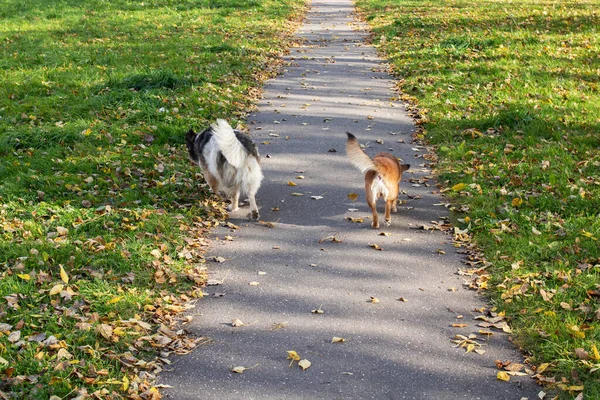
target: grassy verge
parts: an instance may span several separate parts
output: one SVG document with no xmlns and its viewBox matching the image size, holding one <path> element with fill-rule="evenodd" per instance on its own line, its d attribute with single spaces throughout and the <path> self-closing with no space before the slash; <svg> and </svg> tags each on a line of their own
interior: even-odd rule
<svg viewBox="0 0 600 400">
<path fill-rule="evenodd" d="M 588 398 L 600 398 L 600 306 L 600 18 L 593 0 L 579 0 L 570 2 L 522 0 L 507 1 L 425 0 L 357 0 L 357 4 L 375 32 L 375 41 L 386 54 L 399 78 L 404 98 L 418 106 L 417 119 L 421 128 L 416 136 L 434 145 L 439 157 L 436 166 L 441 181 L 462 212 L 456 223 L 462 229 L 467 228 L 491 265 L 476 262 L 474 287 L 488 288 L 493 303 L 509 317 L 517 341 L 530 354 L 529 361 L 538 367 L 538 379 L 560 389 L 566 398 L 582 393 Z"/>
<path fill-rule="evenodd" d="M 182 138 L 189 127 L 200 128 L 220 116 L 235 122 L 254 104 L 260 83 L 277 71 L 280 52 L 290 44 L 290 31 L 303 9 L 303 2 L 295 0 L 204 0 L 32 1 L 24 2 L 0 1 L 0 235 L 0 398 L 70 398 L 94 394 L 98 398 L 159 398 L 154 378 L 168 352 L 186 353 L 198 342 L 175 330 L 186 300 L 200 296 L 205 277 L 202 262 L 203 233 L 224 217 L 220 203 L 210 198 L 197 168 L 189 165 Z"/>
</svg>

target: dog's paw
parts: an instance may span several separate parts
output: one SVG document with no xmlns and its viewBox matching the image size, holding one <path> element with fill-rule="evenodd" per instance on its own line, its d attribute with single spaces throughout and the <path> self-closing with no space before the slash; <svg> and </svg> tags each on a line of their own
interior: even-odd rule
<svg viewBox="0 0 600 400">
<path fill-rule="evenodd" d="M 258 220 L 260 217 L 260 215 L 258 211 L 252 211 L 246 215 L 249 220 Z"/>
<path fill-rule="evenodd" d="M 239 210 L 239 207 L 235 207 L 231 204 L 227 206 L 227 210 L 231 212 L 234 212 Z"/>
<path fill-rule="evenodd" d="M 390 220 L 386 219 L 385 222 L 386 227 L 392 226 L 391 225 L 391 218 Z"/>
<path fill-rule="evenodd" d="M 371 226 L 373 227 L 371 228 L 378 229 L 379 227 L 379 223 L 372 222 Z"/>
</svg>

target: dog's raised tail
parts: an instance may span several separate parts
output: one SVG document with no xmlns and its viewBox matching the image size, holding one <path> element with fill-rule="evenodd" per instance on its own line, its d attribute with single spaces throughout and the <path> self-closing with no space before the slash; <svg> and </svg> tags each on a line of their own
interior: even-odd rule
<svg viewBox="0 0 600 400">
<path fill-rule="evenodd" d="M 242 167 L 247 156 L 247 153 L 244 147 L 237 138 L 233 129 L 225 119 L 218 119 L 215 123 L 211 125 L 212 132 L 219 148 L 227 161 L 230 164 L 236 168 L 240 168 Z"/>
<path fill-rule="evenodd" d="M 363 174 L 370 170 L 377 171 L 376 165 L 373 161 L 361 148 L 356 137 L 348 131 L 347 133 L 348 138 L 346 145 L 346 152 L 349 159 L 352 164 L 353 165 L 360 170 Z"/>
</svg>

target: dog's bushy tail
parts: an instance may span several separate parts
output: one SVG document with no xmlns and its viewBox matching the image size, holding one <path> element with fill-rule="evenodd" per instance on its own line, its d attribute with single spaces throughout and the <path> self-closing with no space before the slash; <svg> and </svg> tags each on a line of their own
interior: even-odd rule
<svg viewBox="0 0 600 400">
<path fill-rule="evenodd" d="M 242 144 L 237 138 L 233 129 L 228 123 L 228 122 L 222 119 L 217 119 L 217 121 L 211 126 L 213 134 L 218 146 L 228 163 L 237 168 L 241 168 L 244 164 L 245 160 L 247 157 L 247 152 Z"/>
<path fill-rule="evenodd" d="M 377 171 L 377 166 L 373 161 L 361 148 L 356 137 L 352 133 L 347 132 L 348 139 L 346 145 L 346 152 L 350 162 L 364 174 L 368 171 Z"/>
</svg>

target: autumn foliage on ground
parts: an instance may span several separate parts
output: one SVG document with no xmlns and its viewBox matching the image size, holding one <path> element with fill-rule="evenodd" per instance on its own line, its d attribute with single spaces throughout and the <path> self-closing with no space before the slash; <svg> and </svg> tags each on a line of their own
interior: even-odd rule
<svg viewBox="0 0 600 400">
<path fill-rule="evenodd" d="M 186 353 L 202 339 L 187 337 L 180 327 L 187 302 L 201 296 L 205 277 L 203 262 L 204 232 L 225 217 L 220 203 L 209 197 L 198 168 L 190 165 L 182 141 L 188 128 L 200 129 L 216 117 L 224 117 L 235 123 L 254 103 L 260 82 L 276 73 L 282 50 L 289 46 L 294 22 L 302 13 L 301 2 L 289 0 L 210 0 L 26 1 L 0 0 L 0 169 L 0 398 L 160 398 L 154 379 L 167 362 L 168 354 Z"/>
<path fill-rule="evenodd" d="M 489 293 L 499 312 L 504 311 L 514 331 L 514 340 L 525 349 L 540 381 L 560 390 L 566 398 L 583 393 L 586 398 L 600 398 L 600 159 L 600 19 L 596 1 L 466 1 L 358 0 L 357 4 L 375 31 L 375 42 L 390 60 L 405 99 L 413 104 L 413 112 L 419 127 L 417 138 L 435 145 L 439 159 L 430 154 L 446 193 L 452 197 L 457 211 L 457 233 L 474 241 L 467 244 L 467 267 L 460 271 L 469 286 Z M 476 250 L 484 250 L 484 259 L 478 256 Z"/>
</svg>

